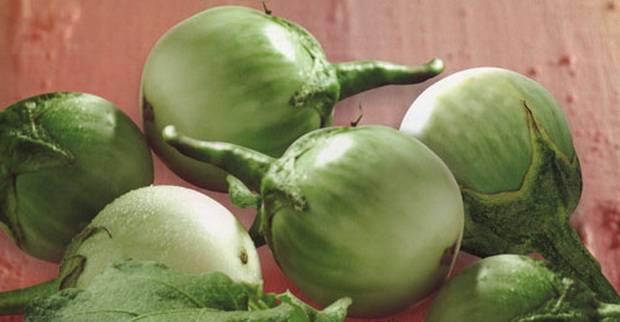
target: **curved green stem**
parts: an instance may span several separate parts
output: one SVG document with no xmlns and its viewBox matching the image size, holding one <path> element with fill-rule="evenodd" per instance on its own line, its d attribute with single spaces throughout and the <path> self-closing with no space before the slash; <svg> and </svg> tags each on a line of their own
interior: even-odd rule
<svg viewBox="0 0 620 322">
<path fill-rule="evenodd" d="M 340 84 L 340 100 L 370 89 L 386 85 L 405 84 L 411 84 L 420 83 L 441 73 L 444 69 L 444 65 L 442 60 L 435 58 L 425 64 L 409 66 L 405 65 L 399 65 L 386 62 L 376 61 L 359 61 L 334 64 L 332 65 L 336 71 L 337 77 Z"/>
<path fill-rule="evenodd" d="M 0 315 L 8 315 L 23 314 L 26 305 L 37 298 L 50 296 L 58 292 L 59 284 L 59 279 L 54 279 L 49 281 L 29 287 L 0 293 Z"/>
<path fill-rule="evenodd" d="M 567 224 L 557 226 L 547 230 L 536 239 L 536 247 L 541 254 L 549 261 L 555 270 L 566 275 L 580 280 L 588 285 L 597 295 L 599 300 L 612 303 L 620 303 L 620 298 L 618 293 L 602 273 L 600 264 L 596 260 L 583 245 L 577 233 Z"/>
<path fill-rule="evenodd" d="M 250 236 L 253 241 L 256 248 L 258 248 L 267 244 L 265 237 L 260 228 L 264 225 L 263 221 L 263 217 L 260 211 L 255 218 L 249 230 L 249 232 Z"/>
<path fill-rule="evenodd" d="M 183 154 L 190 157 L 216 166 L 224 170 L 238 178 L 251 188 L 259 191 L 261 179 L 275 160 L 275 159 L 254 150 L 230 143 L 201 141 L 179 134 L 173 126 L 166 126 L 162 132 L 163 140 Z"/>
</svg>

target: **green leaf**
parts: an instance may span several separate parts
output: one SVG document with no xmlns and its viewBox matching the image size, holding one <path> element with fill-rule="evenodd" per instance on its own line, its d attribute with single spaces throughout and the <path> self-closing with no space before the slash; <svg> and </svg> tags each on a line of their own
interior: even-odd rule
<svg viewBox="0 0 620 322">
<path fill-rule="evenodd" d="M 303 319 L 296 319 L 291 317 L 295 314 L 296 308 L 285 304 L 274 308 L 261 311 L 235 311 L 229 312 L 221 311 L 217 311 L 210 309 L 192 309 L 176 310 L 147 314 L 136 318 L 130 321 L 151 322 L 188 321 L 228 322 L 255 322 L 304 322 L 309 320 Z"/>
<path fill-rule="evenodd" d="M 320 313 L 287 292 L 283 295 L 263 294 L 261 286 L 236 282 L 220 272 L 197 274 L 179 273 L 169 269 L 164 265 L 152 262 L 142 262 L 129 260 L 115 265 L 100 275 L 85 289 L 67 288 L 47 298 L 34 301 L 26 309 L 26 321 L 87 321 L 91 322 L 104 321 L 248 321 L 332 322 L 344 321 L 350 300 L 346 299 L 338 301 Z"/>
<path fill-rule="evenodd" d="M 341 298 L 326 308 L 322 311 L 317 311 L 310 306 L 294 296 L 293 294 L 288 291 L 279 297 L 279 300 L 283 303 L 287 303 L 298 308 L 302 309 L 310 321 L 321 322 L 342 321 L 346 318 L 347 312 L 347 308 L 352 304 L 352 300 L 349 298 Z"/>
</svg>

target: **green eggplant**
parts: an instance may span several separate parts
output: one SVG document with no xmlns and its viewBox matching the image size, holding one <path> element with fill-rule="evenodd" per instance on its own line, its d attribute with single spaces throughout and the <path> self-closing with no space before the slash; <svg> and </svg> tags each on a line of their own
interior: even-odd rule
<svg viewBox="0 0 620 322">
<path fill-rule="evenodd" d="M 121 196 L 105 207 L 80 234 L 70 244 L 61 263 L 61 271 L 62 287 L 74 287 L 83 288 L 89 285 L 93 279 L 113 264 L 125 259 L 148 260 L 164 264 L 177 271 L 197 273 L 215 271 L 223 272 L 233 280 L 256 284 L 262 283 L 261 267 L 256 249 L 245 228 L 230 211 L 216 201 L 197 191 L 177 186 L 157 185 L 133 190 Z"/>
<path fill-rule="evenodd" d="M 252 205 L 251 190 L 259 192 L 253 201 L 260 211 L 251 232 L 255 240 L 265 239 L 281 269 L 302 291 L 319 304 L 326 305 L 341 297 L 351 297 L 353 301 L 350 311 L 353 316 L 372 317 L 396 312 L 428 295 L 442 283 L 453 266 L 459 247 L 463 225 L 463 204 L 456 181 L 444 163 L 421 142 L 394 129 L 381 126 L 340 127 L 315 130 L 296 140 L 279 159 L 231 143 L 199 141 L 180 134 L 172 126 L 164 128 L 163 139 L 187 156 L 218 166 L 236 177 L 229 177 L 233 202 L 241 206 Z"/>
<path fill-rule="evenodd" d="M 44 260 L 56 262 L 61 259 L 64 249 L 74 236 L 81 231 L 104 206 L 127 191 L 151 184 L 153 180 L 153 166 L 150 151 L 142 134 L 133 122 L 114 105 L 106 100 L 93 95 L 80 93 L 50 93 L 25 99 L 12 105 L 0 113 L 0 229 L 5 230 L 20 248 L 31 255 Z"/>
<path fill-rule="evenodd" d="M 152 49 L 144 66 L 141 85 L 141 108 L 145 131 L 150 145 L 170 169 L 189 182 L 209 190 L 226 191 L 225 172 L 213 166 L 201 163 L 181 155 L 162 141 L 161 132 L 164 126 L 172 124 L 185 133 L 199 139 L 233 143 L 254 149 L 273 157 L 279 157 L 295 139 L 308 132 L 331 124 L 334 104 L 340 100 L 360 92 L 383 85 L 419 83 L 442 72 L 443 64 L 438 58 L 420 66 L 405 66 L 377 61 L 364 61 L 330 64 L 317 40 L 307 31 L 293 22 L 245 7 L 224 6 L 209 9 L 179 23 L 162 36 Z"/>
<path fill-rule="evenodd" d="M 463 243 L 463 250 L 482 257 L 505 253 L 526 254 L 539 252 L 561 272 L 588 285 L 605 301 L 614 302 L 619 300 L 618 294 L 602 273 L 600 265 L 584 246 L 579 237 L 570 225 L 569 220 L 578 203 L 582 188 L 582 180 L 578 157 L 573 146 L 569 126 L 561 107 L 547 90 L 533 80 L 514 72 L 498 68 L 473 68 L 453 74 L 430 87 L 417 98 L 403 119 L 400 130 L 421 140 L 444 160 L 455 176 L 461 187 L 466 215 Z"/>
<path fill-rule="evenodd" d="M 456 321 L 477 322 L 545 322 L 553 321 L 562 322 L 620 322 L 620 304 L 598 302 L 595 294 L 581 282 L 565 277 L 548 267 L 545 262 L 518 255 L 509 255 L 505 254 L 486 258 L 466 268 L 455 276 L 439 291 L 432 304 L 425 322 L 452 322 Z"/>
<path fill-rule="evenodd" d="M 255 246 L 244 226 L 223 206 L 207 196 L 194 190 L 175 186 L 159 185 L 139 188 L 124 194 L 107 205 L 69 244 L 60 265 L 60 273 L 58 278 L 45 283 L 0 294 L 0 314 L 23 314 L 26 304 L 37 298 L 45 297 L 57 293 L 59 289 L 73 288 L 84 289 L 89 287 L 97 277 L 117 263 L 128 259 L 154 261 L 165 265 L 178 272 L 201 273 L 219 271 L 233 280 L 257 285 L 262 283 L 261 267 Z"/>
</svg>

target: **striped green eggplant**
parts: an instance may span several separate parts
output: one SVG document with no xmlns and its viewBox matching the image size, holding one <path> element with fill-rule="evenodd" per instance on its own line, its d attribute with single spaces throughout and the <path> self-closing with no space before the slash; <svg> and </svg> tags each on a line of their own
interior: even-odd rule
<svg viewBox="0 0 620 322">
<path fill-rule="evenodd" d="M 618 294 L 603 275 L 599 264 L 583 245 L 579 237 L 569 224 L 569 220 L 579 201 L 582 185 L 580 166 L 573 144 L 567 120 L 561 107 L 548 91 L 535 81 L 512 71 L 498 68 L 473 68 L 453 74 L 430 87 L 418 97 L 407 113 L 401 125 L 401 130 L 421 140 L 444 160 L 457 179 L 462 191 L 466 214 L 463 249 L 476 255 L 487 256 L 505 253 L 526 254 L 539 252 L 561 272 L 575 279 L 581 280 L 598 293 L 602 300 L 618 301 Z"/>
<path fill-rule="evenodd" d="M 353 303 L 349 312 L 355 316 L 372 317 L 396 312 L 428 295 L 442 283 L 453 266 L 459 247 L 463 225 L 463 205 L 456 181 L 444 163 L 421 142 L 394 129 L 381 126 L 320 128 L 303 136 L 294 142 L 280 159 L 275 159 L 259 152 L 228 143 L 200 141 L 178 134 L 171 126 L 164 129 L 164 139 L 185 155 L 220 167 L 237 177 L 231 179 L 231 196 L 235 204 L 242 206 L 252 205 L 252 197 L 246 193 L 251 189 L 260 193 L 253 202 L 260 210 L 251 233 L 255 240 L 265 239 L 282 271 L 309 297 L 323 306 L 341 297 L 352 297 Z"/>
<path fill-rule="evenodd" d="M 107 204 L 122 194 L 133 189 L 151 184 L 153 180 L 153 166 L 150 151 L 142 134 L 132 120 L 110 102 L 94 95 L 79 93 L 50 93 L 25 99 L 12 105 L 0 113 L 0 229 L 4 229 L 19 247 L 29 254 L 44 260 L 57 262 L 61 257 L 67 244 Z"/>
</svg>

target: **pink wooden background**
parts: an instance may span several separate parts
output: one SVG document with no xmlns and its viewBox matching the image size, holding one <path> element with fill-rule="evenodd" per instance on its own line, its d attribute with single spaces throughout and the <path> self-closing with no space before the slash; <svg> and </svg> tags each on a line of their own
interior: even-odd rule
<svg viewBox="0 0 620 322">
<path fill-rule="evenodd" d="M 380 59 L 403 63 L 421 63 L 434 56 L 443 58 L 447 65 L 446 75 L 461 69 L 477 66 L 499 66 L 523 73 L 537 80 L 550 90 L 565 109 L 572 127 L 576 148 L 581 159 L 584 178 L 584 193 L 573 222 L 589 248 L 600 261 L 606 275 L 620 289 L 620 115 L 620 0 L 525 0 L 519 1 L 501 0 L 385 0 L 271 0 L 268 4 L 273 13 L 299 23 L 315 35 L 332 61 L 363 59 Z M 212 0 L 146 1 L 104 0 L 0 0 L 0 109 L 31 95 L 52 91 L 77 91 L 94 93 L 115 102 L 139 124 L 138 92 L 141 67 L 151 46 L 171 26 L 197 12 L 220 4 L 235 4 L 260 8 L 260 2 L 253 0 L 221 1 Z M 364 124 L 374 123 L 398 127 L 405 111 L 418 94 L 433 81 L 421 85 L 383 88 L 350 98 L 340 103 L 336 111 L 335 124 L 345 124 L 356 117 L 358 103 L 365 107 Z M 0 240 L 0 291 L 23 287 L 54 277 L 57 266 L 22 255 L 2 234 Z M 267 250 L 261 251 L 267 290 L 280 291 L 291 286 L 279 271 Z M 424 305 L 378 321 L 423 321 Z M 188 186 L 157 161 L 156 183 Z M 224 195 L 207 192 L 228 207 L 247 225 L 254 212 L 234 209 Z M 0 322 L 19 321 L 20 317 L 0 318 Z M 459 267 L 472 260 L 463 255 Z"/>
</svg>

